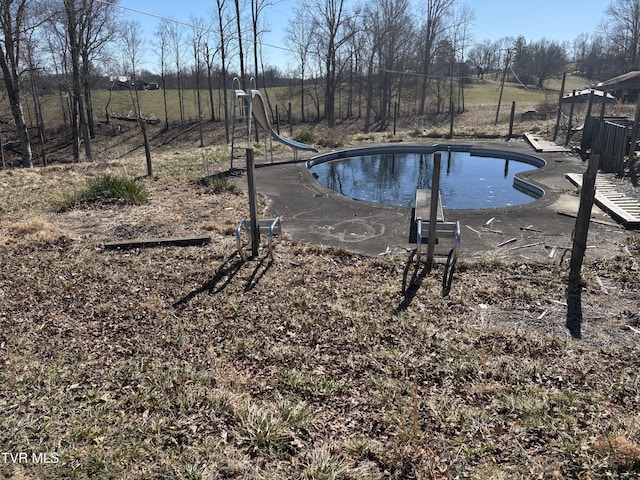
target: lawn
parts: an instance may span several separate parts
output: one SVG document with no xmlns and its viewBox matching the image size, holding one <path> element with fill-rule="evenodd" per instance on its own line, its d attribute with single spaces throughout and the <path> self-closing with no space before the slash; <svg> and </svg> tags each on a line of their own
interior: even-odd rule
<svg viewBox="0 0 640 480">
<path fill-rule="evenodd" d="M 564 327 L 567 264 L 500 261 L 460 261 L 450 297 L 440 297 L 442 264 L 408 295 L 401 294 L 405 255 L 369 258 L 342 249 L 306 244 L 285 236 L 272 263 L 264 253 L 243 263 L 236 252 L 234 233 L 238 220 L 247 215 L 248 201 L 242 176 L 227 179 L 241 188 L 226 188 L 223 183 L 201 182 L 203 175 L 228 169 L 227 147 L 194 148 L 195 143 L 167 143 L 155 136 L 154 178 L 145 178 L 143 151 L 119 139 L 106 139 L 94 163 L 58 163 L 46 168 L 0 170 L 0 450 L 0 472 L 4 478 L 369 479 L 443 478 L 522 479 L 632 479 L 640 475 L 640 333 L 640 239 L 631 231 L 626 244 L 617 254 L 584 264 L 583 340 L 572 340 Z M 59 205 L 105 174 L 133 178 L 149 195 L 141 204 L 87 203 L 60 210 Z M 212 237 L 209 246 L 105 250 L 103 242 L 128 238 L 203 235 Z M 268 198 L 259 197 L 259 210 L 268 210 Z"/>
</svg>

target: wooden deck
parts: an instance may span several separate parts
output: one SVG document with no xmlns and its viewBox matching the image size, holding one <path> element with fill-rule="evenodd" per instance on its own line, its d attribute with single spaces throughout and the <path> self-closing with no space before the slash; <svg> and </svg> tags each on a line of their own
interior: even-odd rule
<svg viewBox="0 0 640 480">
<path fill-rule="evenodd" d="M 634 229 L 640 228 L 640 200 L 626 196 L 625 194 L 617 190 L 616 186 L 604 178 L 596 177 L 596 193 L 594 201 L 601 208 L 606 211 L 615 219 L 626 227 Z M 582 187 L 582 174 L 570 173 L 565 176 L 570 182 L 579 187 Z"/>
</svg>

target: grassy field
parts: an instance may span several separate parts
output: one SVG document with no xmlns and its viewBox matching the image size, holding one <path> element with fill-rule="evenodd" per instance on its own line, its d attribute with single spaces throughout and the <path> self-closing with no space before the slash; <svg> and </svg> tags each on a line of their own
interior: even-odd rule
<svg viewBox="0 0 640 480">
<path fill-rule="evenodd" d="M 504 87 L 497 123 L 496 116 L 501 83 L 493 79 L 476 80 L 465 88 L 465 110 L 454 118 L 454 136 L 459 138 L 492 137 L 503 137 L 509 134 L 511 102 L 516 102 L 513 130 L 514 137 L 529 131 L 552 136 L 556 125 L 555 109 L 560 88 L 560 79 L 549 80 L 545 92 L 508 83 Z M 295 95 L 295 88 L 282 87 L 278 89 L 268 89 L 273 108 L 278 101 L 280 118 L 280 132 L 286 136 L 323 147 L 336 148 L 344 144 L 351 134 L 354 142 L 399 141 L 403 135 L 393 137 L 394 122 L 392 117 L 385 131 L 377 132 L 378 126 L 372 124 L 373 133 L 363 133 L 364 117 L 339 118 L 335 128 L 328 130 L 322 122 L 313 122 L 314 114 L 309 113 L 309 123 L 299 123 L 299 97 Z M 184 123 L 180 123 L 177 91 L 166 91 L 171 131 L 164 132 L 164 93 L 160 90 L 138 91 L 143 115 L 148 118 L 156 118 L 160 123 L 148 127 L 154 149 L 171 148 L 176 142 L 192 146 L 199 145 L 195 91 L 184 91 Z M 138 151 L 142 145 L 142 139 L 135 123 L 114 119 L 107 125 L 104 111 L 110 92 L 106 90 L 97 90 L 92 93 L 98 136 L 111 137 L 110 141 L 92 141 L 94 155 L 98 158 L 105 156 L 111 158 Z M 439 115 L 432 114 L 421 117 L 414 114 L 417 107 L 415 98 L 405 98 L 395 129 L 407 133 L 413 139 L 425 137 L 439 138 L 448 137 L 450 132 L 450 118 L 447 111 Z M 70 155 L 69 139 L 63 128 L 51 128 L 62 123 L 60 100 L 57 96 L 43 97 L 43 109 L 46 125 L 57 133 L 49 133 L 49 142 L 46 147 L 47 161 L 53 163 L 67 160 Z M 210 122 L 210 112 L 207 92 L 202 92 L 204 145 L 208 147 L 215 147 L 214 160 L 230 156 L 222 128 L 222 122 Z M 132 92 L 114 91 L 109 106 L 109 113 L 126 116 L 133 112 Z M 547 120 L 521 121 L 521 114 L 531 110 L 548 111 Z M 565 91 L 584 87 L 587 81 L 578 77 L 568 76 Z M 608 108 L 608 113 L 633 115 L 633 105 L 616 105 Z M 34 162 L 42 164 L 39 140 L 33 129 Z M 565 138 L 568 124 L 568 112 L 566 108 L 559 125 L 560 140 Z M 577 106 L 572 125 L 580 125 L 584 117 L 584 106 Z M 287 125 L 285 111 L 290 100 L 294 112 L 293 125 Z M 4 162 L 10 165 L 19 160 L 15 152 L 9 151 Z M 216 92 L 215 105 L 217 121 L 222 118 L 218 111 L 221 100 Z M 276 154 L 285 151 L 281 145 L 274 144 Z M 198 157 L 210 155 L 207 149 L 198 152 Z M 33 107 L 27 105 L 26 111 L 29 120 Z M 337 96 L 345 101 L 346 96 Z M 357 104 L 353 112 L 358 112 Z M 579 141 L 579 133 L 574 137 Z"/>
<path fill-rule="evenodd" d="M 449 298 L 440 297 L 441 264 L 409 296 L 400 293 L 406 257 L 363 257 L 342 249 L 303 244 L 287 237 L 279 244 L 275 263 L 264 254 L 243 263 L 235 252 L 234 232 L 238 219 L 246 216 L 248 202 L 241 178 L 229 177 L 239 190 L 200 181 L 203 176 L 229 167 L 225 147 L 197 148 L 183 137 L 154 138 L 155 178 L 144 178 L 144 159 L 134 136 L 124 134 L 101 145 L 96 162 L 0 171 L 0 476 L 10 479 L 148 479 L 153 478 L 224 479 L 631 479 L 640 476 L 640 334 L 640 263 L 640 240 L 632 232 L 617 254 L 585 265 L 584 339 L 572 341 L 564 329 L 567 264 L 462 260 Z M 59 210 L 63 200 L 81 198 L 88 181 L 108 174 L 136 178 L 149 200 L 139 205 L 100 203 Z M 200 247 L 104 250 L 103 242 L 130 238 L 187 236 L 209 234 L 213 243 Z M 268 209 L 268 199 L 260 197 L 260 210 Z M 344 139 L 351 145 L 360 135 Z"/>
<path fill-rule="evenodd" d="M 561 84 L 560 79 L 552 79 L 547 82 L 545 92 L 532 87 L 525 87 L 515 84 L 506 83 L 502 98 L 502 110 L 507 116 L 501 122 L 508 122 L 508 116 L 512 102 L 516 101 L 516 110 L 518 114 L 542 104 L 557 104 Z M 476 80 L 465 88 L 465 107 L 472 109 L 479 107 L 485 108 L 490 105 L 497 107 L 500 91 L 500 80 L 488 79 Z M 290 101 L 295 116 L 299 116 L 300 102 L 297 86 L 291 89 L 287 87 L 269 88 L 268 92 L 274 110 L 277 103 L 281 118 L 286 118 L 285 112 Z M 164 94 L 162 90 L 138 91 L 143 115 L 156 118 L 164 122 L 165 117 L 164 102 Z M 133 111 L 133 101 L 132 92 L 124 91 L 112 91 L 109 106 L 110 114 L 126 115 Z M 43 113 L 46 125 L 52 126 L 58 124 L 62 118 L 60 97 L 56 95 L 42 96 Z M 106 117 L 105 110 L 110 94 L 109 90 L 97 89 L 92 92 L 94 112 L 97 121 L 104 121 Z M 183 94 L 184 119 L 192 122 L 198 116 L 196 91 L 187 89 Z M 166 95 L 170 123 L 180 122 L 179 98 L 176 90 L 167 90 Z M 589 80 L 568 75 L 564 91 L 568 93 L 573 89 L 581 89 L 590 84 Z M 201 93 L 201 102 L 204 120 L 211 119 L 211 112 L 208 91 L 203 89 Z M 223 106 L 222 91 L 214 90 L 214 106 L 216 118 L 223 118 Z M 405 112 L 415 107 L 415 95 L 407 91 L 400 112 Z M 33 109 L 31 99 L 27 97 L 25 109 L 29 117 Z M 346 103 L 346 94 L 337 97 Z M 9 115 L 8 106 L 4 105 L 5 115 Z M 314 112 L 308 111 L 308 116 L 314 119 Z"/>
</svg>

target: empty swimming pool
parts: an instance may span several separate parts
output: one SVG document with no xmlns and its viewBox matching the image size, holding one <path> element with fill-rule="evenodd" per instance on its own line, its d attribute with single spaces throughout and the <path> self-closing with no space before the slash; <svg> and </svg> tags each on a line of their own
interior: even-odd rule
<svg viewBox="0 0 640 480">
<path fill-rule="evenodd" d="M 339 151 L 313 158 L 308 163 L 309 170 L 321 184 L 341 194 L 355 199 L 389 205 L 405 207 L 413 206 L 416 189 L 431 189 L 434 153 L 439 152 L 441 156 L 440 190 L 443 206 L 447 209 L 474 209 L 495 208 L 522 205 L 535 200 L 545 193 L 542 189 L 520 178 L 518 174 L 544 166 L 544 160 L 533 156 L 501 150 L 481 149 L 463 145 L 432 145 L 386 145 Z"/>
</svg>

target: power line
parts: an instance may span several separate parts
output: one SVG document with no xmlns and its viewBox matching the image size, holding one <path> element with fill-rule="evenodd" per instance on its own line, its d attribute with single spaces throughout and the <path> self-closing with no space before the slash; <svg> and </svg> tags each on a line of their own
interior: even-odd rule
<svg viewBox="0 0 640 480">
<path fill-rule="evenodd" d="M 198 26 L 171 18 L 163 16 L 149 12 L 125 6 L 120 4 L 105 0 L 95 0 L 104 4 L 130 11 L 144 15 L 171 22 L 185 26 L 193 28 L 199 28 Z M 205 29 L 209 31 L 209 29 Z"/>
<path fill-rule="evenodd" d="M 101 3 L 126 10 L 143 15 L 174 23 L 191 28 L 200 29 L 212 33 L 217 33 L 211 29 L 185 22 L 168 17 L 163 16 L 146 11 L 129 7 L 107 0 L 95 0 Z M 268 44 L 260 41 L 260 45 L 264 47 L 268 47 L 286 51 L 296 53 L 294 50 L 281 46 Z"/>
<path fill-rule="evenodd" d="M 411 76 L 422 78 L 435 79 L 448 79 L 452 77 L 460 79 L 467 78 L 472 78 L 472 76 L 468 75 L 425 75 L 417 72 L 405 70 L 405 71 L 387 69 L 383 68 L 377 69 L 382 72 Z"/>
</svg>

